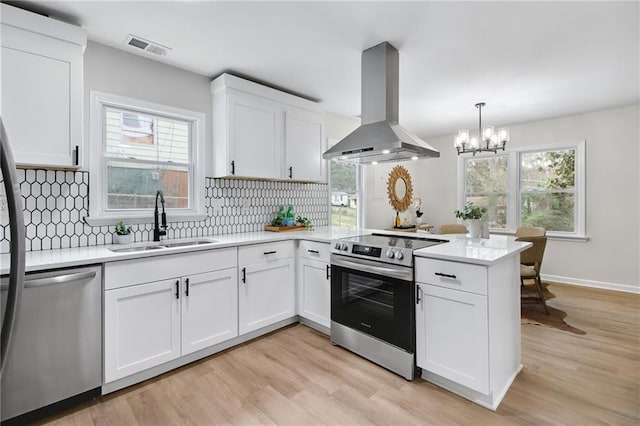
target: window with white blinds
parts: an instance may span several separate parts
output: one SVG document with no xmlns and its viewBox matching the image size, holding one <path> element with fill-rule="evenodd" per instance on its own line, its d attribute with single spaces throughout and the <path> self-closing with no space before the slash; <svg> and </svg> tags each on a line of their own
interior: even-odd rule
<svg viewBox="0 0 640 426">
<path fill-rule="evenodd" d="M 91 211 L 94 216 L 125 216 L 146 215 L 155 205 L 155 198 L 158 190 L 163 191 L 167 213 L 193 213 L 200 210 L 199 187 L 204 187 L 204 161 L 198 158 L 199 144 L 203 142 L 204 115 L 150 103 L 104 94 L 94 94 L 92 106 L 92 117 L 100 117 L 101 156 L 92 159 L 92 170 L 100 169 L 98 183 L 91 186 L 99 192 L 98 208 Z M 200 146 L 201 158 L 203 151 Z"/>
</svg>

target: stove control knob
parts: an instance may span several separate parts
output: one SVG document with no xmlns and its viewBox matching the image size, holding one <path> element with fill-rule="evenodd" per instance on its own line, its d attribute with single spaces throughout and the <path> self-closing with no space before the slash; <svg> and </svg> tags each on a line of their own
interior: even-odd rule
<svg viewBox="0 0 640 426">
<path fill-rule="evenodd" d="M 393 250 L 389 249 L 386 253 L 386 254 L 388 258 L 392 259 L 394 258 L 394 254 Z"/>
<path fill-rule="evenodd" d="M 340 247 L 340 250 L 345 251 L 349 250 L 348 249 L 348 245 L 346 243 L 342 243 Z"/>
<path fill-rule="evenodd" d="M 402 260 L 404 257 L 403 253 L 401 251 L 397 251 L 395 254 L 395 258 L 399 260 Z"/>
<path fill-rule="evenodd" d="M 336 250 L 340 250 L 341 244 L 342 243 L 336 242 L 334 247 Z"/>
</svg>

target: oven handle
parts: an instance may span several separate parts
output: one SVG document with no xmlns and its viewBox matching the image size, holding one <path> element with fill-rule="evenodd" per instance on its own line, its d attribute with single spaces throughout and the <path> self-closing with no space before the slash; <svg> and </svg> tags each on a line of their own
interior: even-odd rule
<svg viewBox="0 0 640 426">
<path fill-rule="evenodd" d="M 413 272 L 412 268 L 406 267 L 393 268 L 389 267 L 382 267 L 363 260 L 356 262 L 349 261 L 334 255 L 335 256 L 331 256 L 331 265 L 334 265 L 347 268 L 358 271 L 366 272 L 411 282 L 413 281 Z"/>
</svg>

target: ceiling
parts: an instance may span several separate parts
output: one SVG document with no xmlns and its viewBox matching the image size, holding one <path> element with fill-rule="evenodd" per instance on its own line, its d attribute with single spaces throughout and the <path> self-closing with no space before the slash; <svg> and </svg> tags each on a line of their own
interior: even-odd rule
<svg viewBox="0 0 640 426">
<path fill-rule="evenodd" d="M 320 101 L 326 111 L 352 117 L 360 114 L 360 51 L 387 40 L 400 50 L 400 124 L 425 138 L 477 126 L 476 102 L 484 101 L 483 120 L 485 124 L 504 125 L 639 103 L 640 14 L 638 2 L 311 2 L 118 1 L 48 1 L 11 2 L 46 11 L 60 18 L 84 26 L 91 40 L 155 59 L 211 77 L 227 72 L 236 73 Z M 161 58 L 123 44 L 130 33 L 172 48 L 168 56 Z"/>
</svg>

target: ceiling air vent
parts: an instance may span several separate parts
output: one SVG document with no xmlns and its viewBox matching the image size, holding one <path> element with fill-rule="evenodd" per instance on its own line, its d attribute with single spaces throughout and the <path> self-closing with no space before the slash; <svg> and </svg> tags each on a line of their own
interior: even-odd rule
<svg viewBox="0 0 640 426">
<path fill-rule="evenodd" d="M 151 41 L 142 38 L 134 35 L 129 35 L 126 40 L 126 44 L 153 54 L 161 56 L 166 56 L 171 49 L 167 47 Z"/>
</svg>

